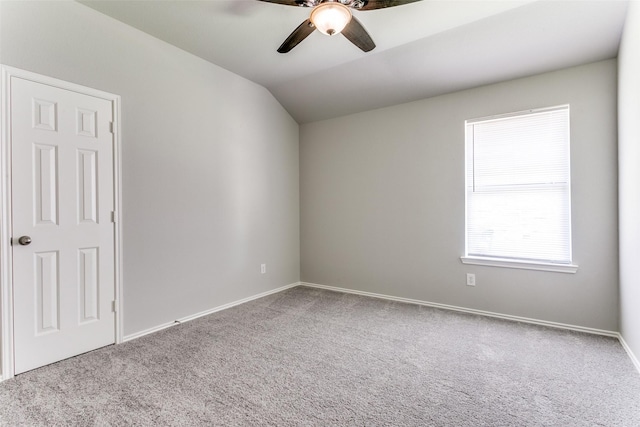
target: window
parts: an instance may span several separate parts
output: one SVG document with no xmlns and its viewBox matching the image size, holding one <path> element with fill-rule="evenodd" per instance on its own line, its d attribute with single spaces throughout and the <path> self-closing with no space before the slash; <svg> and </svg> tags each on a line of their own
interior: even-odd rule
<svg viewBox="0 0 640 427">
<path fill-rule="evenodd" d="M 578 266 L 572 265 L 571 244 L 571 207 L 569 133 L 569 106 L 561 106 L 466 121 L 466 252 L 461 261 L 466 263 L 567 272 L 575 272 Z"/>
</svg>

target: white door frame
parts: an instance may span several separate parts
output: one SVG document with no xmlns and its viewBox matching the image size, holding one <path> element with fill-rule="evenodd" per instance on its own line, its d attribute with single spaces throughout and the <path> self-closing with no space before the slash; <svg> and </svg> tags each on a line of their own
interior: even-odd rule
<svg viewBox="0 0 640 427">
<path fill-rule="evenodd" d="M 14 321 L 13 310 L 13 277 L 11 241 L 12 218 L 11 169 L 11 131 L 10 127 L 11 87 L 11 78 L 15 77 L 111 101 L 113 106 L 114 153 L 113 157 L 115 218 L 115 273 L 115 295 L 116 301 L 115 326 L 115 340 L 117 344 L 123 342 L 123 293 L 122 266 L 121 163 L 120 96 L 60 80 L 0 64 L 1 71 L 0 104 L 1 128 L 0 141 L 0 306 L 0 338 L 1 348 L 0 381 L 15 377 L 13 326 Z"/>
</svg>

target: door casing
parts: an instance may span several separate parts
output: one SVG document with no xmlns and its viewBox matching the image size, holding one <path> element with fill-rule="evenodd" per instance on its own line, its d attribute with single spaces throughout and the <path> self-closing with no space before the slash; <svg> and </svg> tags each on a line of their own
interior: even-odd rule
<svg viewBox="0 0 640 427">
<path fill-rule="evenodd" d="M 115 255 L 114 266 L 116 307 L 115 334 L 117 345 L 123 341 L 123 295 L 122 264 L 122 239 L 121 167 L 120 96 L 16 68 L 0 64 L 1 74 L 0 99 L 0 205 L 0 318 L 1 368 L 0 381 L 14 378 L 13 311 L 13 279 L 11 238 L 12 240 L 11 147 L 10 111 L 11 103 L 11 79 L 15 77 L 112 101 L 114 122 L 113 126 L 114 140 L 113 170 L 115 203 Z"/>
</svg>

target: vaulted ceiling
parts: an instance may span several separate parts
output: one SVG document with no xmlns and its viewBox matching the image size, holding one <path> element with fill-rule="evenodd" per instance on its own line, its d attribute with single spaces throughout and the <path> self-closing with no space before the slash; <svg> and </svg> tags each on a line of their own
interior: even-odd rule
<svg viewBox="0 0 640 427">
<path fill-rule="evenodd" d="M 454 91 L 616 57 L 627 8 L 627 0 L 424 0 L 391 8 L 369 11 L 354 11 L 354 15 L 365 26 L 377 45 L 373 51 L 364 53 L 340 35 L 329 37 L 316 31 L 289 53 L 281 54 L 275 51 L 290 32 L 309 16 L 310 9 L 262 2 L 256 0 L 162 1 L 91 1 L 81 3 L 266 87 L 300 124 L 397 104 Z"/>
</svg>

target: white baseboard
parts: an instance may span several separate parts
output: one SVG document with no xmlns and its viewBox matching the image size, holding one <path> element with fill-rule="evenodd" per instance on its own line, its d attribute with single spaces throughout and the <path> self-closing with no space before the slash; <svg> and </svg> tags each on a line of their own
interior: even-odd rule
<svg viewBox="0 0 640 427">
<path fill-rule="evenodd" d="M 305 282 L 300 282 L 300 285 L 310 287 L 377 298 L 420 305 L 425 306 L 473 314 L 502 319 L 563 329 L 618 338 L 620 336 L 618 332 L 598 329 L 579 326 L 523 317 L 461 307 L 425 301 L 380 294 L 344 288 L 323 285 Z"/>
<path fill-rule="evenodd" d="M 141 331 L 122 337 L 124 342 L 130 341 L 162 330 L 182 323 L 186 322 L 223 310 L 260 298 L 292 288 L 300 285 L 300 282 L 297 282 L 287 285 L 239 300 L 216 307 L 178 319 L 172 322 L 163 324 Z"/>
<path fill-rule="evenodd" d="M 640 361 L 635 355 L 631 349 L 626 342 L 621 334 L 618 334 L 618 338 L 623 348 L 624 348 L 635 367 L 639 374 L 640 374 Z"/>
<path fill-rule="evenodd" d="M 223 310 L 248 302 L 257 299 L 289 289 L 300 285 L 300 282 L 297 282 L 287 285 L 268 291 L 255 295 L 239 300 L 220 306 L 185 317 L 176 320 L 177 323 L 183 323 Z"/>
<path fill-rule="evenodd" d="M 179 323 L 175 321 L 156 326 L 145 330 L 134 333 L 129 335 L 125 335 L 123 338 L 122 343 L 136 339 L 162 330 L 179 324 Z"/>
<path fill-rule="evenodd" d="M 303 286 L 371 297 L 388 300 L 408 303 L 466 313 L 514 321 L 582 332 L 618 338 L 620 343 L 627 353 L 639 374 L 640 372 L 640 362 L 626 342 L 620 333 L 616 332 L 560 323 L 503 314 L 425 301 L 380 294 L 306 282 L 296 282 L 291 284 L 226 304 L 179 319 L 175 321 L 159 325 L 124 337 L 122 342 L 130 341 L 152 333 L 223 310 L 257 299 L 298 286 Z M 0 375 L 0 383 L 5 379 Z"/>
</svg>

